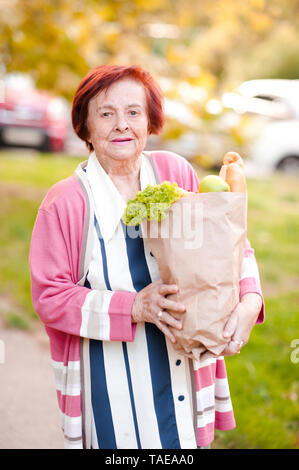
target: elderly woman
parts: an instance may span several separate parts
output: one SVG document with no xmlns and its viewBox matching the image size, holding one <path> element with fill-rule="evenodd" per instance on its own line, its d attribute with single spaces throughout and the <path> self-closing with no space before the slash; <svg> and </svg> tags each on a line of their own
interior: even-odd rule
<svg viewBox="0 0 299 470">
<path fill-rule="evenodd" d="M 177 319 L 185 310 L 185 306 L 167 298 L 179 288 L 175 285 L 165 285 L 160 281 L 157 264 L 140 237 L 130 238 L 121 219 L 128 200 L 148 185 L 168 180 L 189 191 L 198 191 L 198 178 L 191 166 L 183 157 L 164 151 L 144 152 L 148 136 L 159 133 L 163 126 L 162 97 L 158 86 L 150 74 L 138 66 L 100 66 L 91 70 L 81 82 L 75 95 L 72 112 L 73 126 L 78 136 L 85 141 L 91 153 L 87 161 L 81 163 L 73 175 L 52 187 L 41 204 L 33 231 L 30 255 L 33 304 L 49 335 L 51 351 L 65 443 L 68 448 L 134 449 L 141 448 L 189 449 L 208 446 L 214 440 L 214 429 L 228 430 L 235 426 L 223 356 L 197 363 L 177 354 L 171 343 L 175 340 L 169 327 L 182 328 L 181 321 L 174 318 L 167 310 L 175 311 Z M 240 283 L 240 303 L 232 314 L 224 332 L 230 340 L 223 355 L 235 355 L 247 341 L 254 323 L 263 321 L 264 308 L 254 252 L 247 244 Z"/>
</svg>

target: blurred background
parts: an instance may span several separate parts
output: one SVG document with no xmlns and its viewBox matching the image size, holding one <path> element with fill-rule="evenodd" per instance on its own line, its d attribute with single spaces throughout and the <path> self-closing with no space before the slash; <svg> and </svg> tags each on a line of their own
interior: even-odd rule
<svg viewBox="0 0 299 470">
<path fill-rule="evenodd" d="M 238 151 L 245 160 L 249 194 L 248 235 L 258 261 L 266 305 L 266 322 L 254 328 L 250 340 L 240 355 L 226 360 L 237 426 L 232 432 L 217 432 L 213 448 L 299 448 L 299 346 L 299 58 L 299 0 L 279 0 L 145 0 L 0 0 L 0 195 L 1 201 L 0 270 L 0 417 L 0 448 L 55 448 L 63 446 L 47 339 L 31 305 L 28 255 L 31 233 L 38 208 L 49 187 L 57 181 L 73 173 L 79 162 L 88 156 L 86 145 L 73 134 L 70 118 L 71 101 L 79 82 L 91 67 L 102 64 L 140 64 L 150 71 L 162 87 L 167 121 L 162 135 L 149 137 L 147 149 L 168 149 L 188 158 L 200 176 L 217 171 L 226 151 Z"/>
</svg>

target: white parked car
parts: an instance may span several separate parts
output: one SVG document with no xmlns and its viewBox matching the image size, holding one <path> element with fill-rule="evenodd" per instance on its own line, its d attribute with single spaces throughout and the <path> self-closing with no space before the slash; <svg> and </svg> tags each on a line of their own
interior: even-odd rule
<svg viewBox="0 0 299 470">
<path fill-rule="evenodd" d="M 261 79 L 244 82 L 234 93 L 226 93 L 222 100 L 225 107 L 230 108 L 240 114 L 248 113 L 257 116 L 257 120 L 259 128 L 257 134 L 252 140 L 248 154 L 250 158 L 248 163 L 258 168 L 261 172 L 265 171 L 280 170 L 289 173 L 299 173 L 299 80 L 269 79 Z"/>
</svg>

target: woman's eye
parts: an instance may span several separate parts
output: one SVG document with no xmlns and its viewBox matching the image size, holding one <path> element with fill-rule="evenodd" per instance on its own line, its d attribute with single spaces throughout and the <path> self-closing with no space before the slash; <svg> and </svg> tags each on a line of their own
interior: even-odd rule
<svg viewBox="0 0 299 470">
<path fill-rule="evenodd" d="M 138 114 L 137 111 L 133 110 L 132 111 L 131 109 L 130 114 L 134 116 Z"/>
<path fill-rule="evenodd" d="M 111 116 L 111 112 L 103 112 L 102 115 L 104 117 L 110 117 Z"/>
</svg>

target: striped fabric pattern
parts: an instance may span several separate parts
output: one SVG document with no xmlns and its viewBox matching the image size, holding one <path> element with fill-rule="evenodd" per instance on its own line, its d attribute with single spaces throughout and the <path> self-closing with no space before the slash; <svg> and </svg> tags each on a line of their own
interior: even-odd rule
<svg viewBox="0 0 299 470">
<path fill-rule="evenodd" d="M 87 356 L 83 356 L 84 368 L 89 367 L 90 383 L 85 382 L 86 403 L 90 403 L 91 411 L 86 413 L 89 419 L 85 426 L 90 428 L 91 448 L 189 448 L 196 447 L 195 434 L 193 424 L 192 401 L 187 388 L 185 367 L 190 375 L 188 360 L 180 360 L 180 365 L 175 365 L 178 358 L 162 333 L 153 324 L 138 324 L 134 336 L 134 342 L 116 341 L 102 341 L 85 339 Z M 94 241 L 90 267 L 85 283 L 93 290 L 113 292 L 117 290 L 123 290 L 137 292 L 153 281 L 160 278 L 157 263 L 145 247 L 141 238 L 134 235 L 133 231 L 138 232 L 139 228 L 127 227 L 118 220 L 114 236 L 104 238 L 96 215 L 94 221 Z M 110 195 L 106 185 L 93 179 L 99 164 L 91 160 L 87 168 L 87 177 L 91 174 L 90 181 L 93 192 L 102 191 L 109 198 L 113 196 L 112 187 Z M 145 168 L 146 159 L 142 168 L 142 189 L 148 184 L 157 182 L 150 166 Z M 183 369 L 183 372 L 176 373 L 178 368 Z M 90 302 L 87 295 L 85 305 Z M 95 206 L 95 213 L 101 214 Z M 122 209 L 122 202 L 119 198 L 119 204 Z M 171 369 L 170 362 L 174 365 Z"/>
<path fill-rule="evenodd" d="M 93 181 L 89 181 L 86 168 L 95 156 L 91 155 L 88 161 L 80 164 L 75 176 L 57 184 L 49 191 L 39 211 L 33 234 L 30 256 L 33 304 L 45 327 L 49 337 L 58 399 L 66 448 L 114 447 L 121 448 L 190 448 L 209 445 L 213 441 L 215 429 L 232 429 L 235 425 L 224 360 L 220 357 L 197 363 L 177 354 L 161 332 L 153 324 L 132 324 L 130 312 L 137 292 L 150 282 L 159 278 L 157 263 L 143 245 L 128 236 L 120 221 L 125 206 L 110 179 L 91 171 Z M 186 160 L 168 152 L 153 152 L 141 167 L 141 183 L 143 188 L 149 182 L 169 180 L 190 191 L 196 191 L 198 183 L 197 176 Z M 253 250 L 247 243 L 240 284 L 240 299 L 246 292 L 255 292 L 261 295 L 259 276 Z M 264 304 L 258 320 L 262 323 L 264 316 Z M 64 247 L 67 239 L 69 246 L 67 254 Z"/>
<path fill-rule="evenodd" d="M 184 448 L 196 447 L 191 406 L 192 401 L 188 394 L 186 382 L 186 372 L 177 373 L 175 369 L 187 367 L 189 372 L 188 361 L 181 362 L 171 370 L 169 363 L 175 363 L 179 360 L 162 333 L 153 324 L 138 324 L 134 342 L 103 342 L 85 339 L 89 342 L 89 355 L 88 362 L 90 366 L 93 422 L 96 430 L 91 432 L 91 444 L 93 448 Z M 150 253 L 145 253 L 143 242 L 141 238 L 131 238 L 123 225 L 124 236 L 105 244 L 105 255 L 102 260 L 104 265 L 109 258 L 110 250 L 118 252 L 120 263 L 110 265 L 109 269 L 105 269 L 107 276 L 102 276 L 102 288 L 114 289 L 117 284 L 119 289 L 123 283 L 138 291 L 153 281 L 159 279 L 156 263 Z M 89 285 L 91 279 L 87 276 Z M 150 272 L 155 275 L 152 279 Z"/>
</svg>

